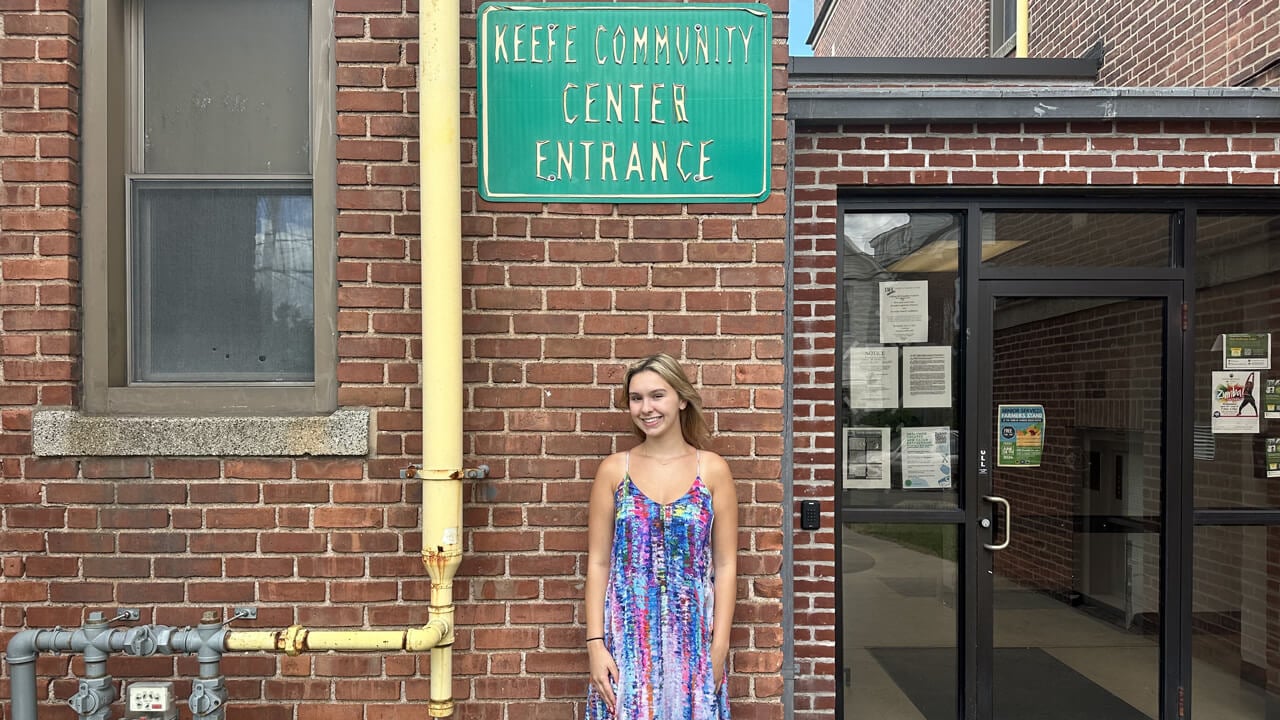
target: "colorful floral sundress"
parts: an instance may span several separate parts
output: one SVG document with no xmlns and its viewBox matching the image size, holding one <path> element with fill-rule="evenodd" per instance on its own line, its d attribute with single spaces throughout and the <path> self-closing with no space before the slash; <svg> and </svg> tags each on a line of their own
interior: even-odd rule
<svg viewBox="0 0 1280 720">
<path fill-rule="evenodd" d="M 711 532 L 714 515 L 711 494 L 701 481 L 699 452 L 695 477 L 687 493 L 666 506 L 647 498 L 629 476 L 629 453 L 624 478 L 615 493 L 615 521 L 610 573 L 604 607 L 604 641 L 619 669 L 616 716 L 591 685 L 587 693 L 587 720 L 729 720 L 727 682 L 715 687 L 710 649 L 713 624 L 714 592 Z"/>
</svg>

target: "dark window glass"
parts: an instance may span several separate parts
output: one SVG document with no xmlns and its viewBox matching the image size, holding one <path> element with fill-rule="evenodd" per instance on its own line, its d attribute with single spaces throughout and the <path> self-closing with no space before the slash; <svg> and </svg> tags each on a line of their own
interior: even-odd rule
<svg viewBox="0 0 1280 720">
<path fill-rule="evenodd" d="M 1274 548 L 1280 546 L 1280 527 L 1199 527 L 1195 530 L 1192 641 L 1192 694 L 1195 716 L 1239 720 L 1266 720 L 1274 717 L 1280 698 L 1275 679 L 1280 675 L 1280 659 L 1272 645 L 1276 634 L 1275 589 L 1280 583 L 1280 568 L 1276 565 Z"/>
<path fill-rule="evenodd" d="M 982 256 L 984 265 L 999 267 L 1168 267 L 1171 262 L 1172 228 L 1173 215 L 1168 213 L 990 212 L 982 215 Z"/>
<path fill-rule="evenodd" d="M 274 184 L 234 186 L 167 182 L 155 184 L 135 182 L 133 275 L 134 285 L 133 343 L 135 382 L 254 381 L 311 381 L 314 373 L 313 337 L 312 212 L 310 184 L 291 190 Z"/>
</svg>

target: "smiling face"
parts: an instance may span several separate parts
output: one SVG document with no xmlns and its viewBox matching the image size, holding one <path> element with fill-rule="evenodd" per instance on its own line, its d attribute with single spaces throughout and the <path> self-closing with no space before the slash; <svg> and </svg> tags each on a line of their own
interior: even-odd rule
<svg viewBox="0 0 1280 720">
<path fill-rule="evenodd" d="M 680 411 L 684 409 L 687 403 L 681 399 L 673 387 L 656 372 L 646 369 L 633 375 L 628 386 L 628 399 L 630 414 L 636 426 L 647 439 L 661 436 L 673 431 L 680 435 Z"/>
</svg>

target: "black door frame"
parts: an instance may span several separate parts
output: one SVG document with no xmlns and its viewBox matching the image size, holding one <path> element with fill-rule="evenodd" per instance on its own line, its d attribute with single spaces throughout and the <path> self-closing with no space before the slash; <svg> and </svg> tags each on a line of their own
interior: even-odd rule
<svg viewBox="0 0 1280 720">
<path fill-rule="evenodd" d="M 1184 285 L 1180 280 L 1084 279 L 979 280 L 976 284 L 977 302 L 968 316 L 971 344 L 965 359 L 976 362 L 970 374 L 977 388 L 966 408 L 966 424 L 977 431 L 966 434 L 966 445 L 972 444 L 965 477 L 974 479 L 964 489 L 966 519 L 962 533 L 967 571 L 962 572 L 966 599 L 962 637 L 965 717 L 986 720 L 993 718 L 994 601 L 993 588 L 994 553 L 982 547 L 1003 538 L 1000 517 L 982 497 L 991 493 L 995 420 L 992 415 L 994 313 L 996 297 L 1115 297 L 1165 300 L 1162 392 L 1164 403 L 1162 441 L 1160 551 L 1160 607 L 1159 718 L 1170 720 L 1178 716 L 1179 700 L 1188 684 L 1190 638 L 1184 636 L 1183 611 L 1189 612 L 1183 593 L 1183 558 L 1191 559 L 1184 543 L 1184 494 L 1180 489 L 1183 472 L 1179 441 L 1182 429 L 1176 419 L 1184 416 L 1182 384 L 1185 335 L 1183 323 Z"/>
<path fill-rule="evenodd" d="M 1179 321 L 1180 341 L 1168 343 L 1170 368 L 1176 358 L 1179 371 L 1166 370 L 1166 401 L 1173 419 L 1172 408 L 1193 409 L 1195 314 L 1195 252 L 1197 217 L 1200 212 L 1274 212 L 1280 193 L 1270 188 L 1183 189 L 1109 188 L 1095 192 L 1047 190 L 1043 188 L 934 188 L 915 191 L 892 188 L 844 188 L 837 204 L 837 225 L 842 228 L 846 212 L 960 212 L 966 216 L 960 268 L 959 312 L 968 327 L 978 312 L 980 284 L 987 281 L 1074 282 L 1085 288 L 1094 283 L 1122 283 L 1127 290 L 1135 283 L 1180 283 L 1183 301 L 1180 308 L 1171 308 L 1170 317 Z M 1169 211 L 1173 218 L 1169 264 L 1159 268 L 1055 267 L 1013 268 L 981 264 L 981 213 L 1006 210 L 1057 212 L 1118 212 Z M 1185 720 L 1194 714 L 1191 693 L 1192 594 L 1191 567 L 1196 526 L 1280 526 L 1280 509 L 1194 508 L 1193 464 L 1194 431 L 1191 422 L 1171 425 L 1164 435 L 1174 443 L 1166 448 L 1162 576 L 1162 644 L 1177 651 L 1161 651 L 1160 720 Z M 962 449 L 965 484 L 962 509 L 904 511 L 843 506 L 836 491 L 835 568 L 841 568 L 844 524 L 866 522 L 958 524 L 960 534 L 977 522 L 980 463 L 978 434 L 965 432 Z M 962 604 L 958 719 L 978 720 L 977 647 L 963 638 L 974 634 L 975 583 L 966 581 L 961 589 Z M 961 338 L 963 365 L 956 380 L 961 390 L 961 418 L 975 428 L 980 367 L 977 343 Z M 960 557 L 960 575 L 968 579 L 983 549 L 966 542 Z M 844 608 L 842 583 L 835 583 L 836 637 L 843 638 Z M 836 679 L 836 718 L 843 718 L 846 688 Z M 845 668 L 843 643 L 836 642 L 835 668 Z M 844 307 L 843 282 L 836 279 L 836 308 Z M 838 388 L 843 381 L 843 370 L 836 362 L 834 382 Z M 842 433 L 836 433 L 835 454 L 843 452 Z M 837 263 L 843 262 L 843 243 L 836 242 Z M 837 338 L 843 320 L 837 310 Z"/>
</svg>

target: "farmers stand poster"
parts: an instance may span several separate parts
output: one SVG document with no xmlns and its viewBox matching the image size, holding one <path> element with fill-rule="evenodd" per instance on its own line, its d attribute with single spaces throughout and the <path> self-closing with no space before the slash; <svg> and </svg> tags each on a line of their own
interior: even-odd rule
<svg viewBox="0 0 1280 720">
<path fill-rule="evenodd" d="M 998 442 L 997 467 L 1039 467 L 1042 459 L 1045 427 L 1045 412 L 1042 405 L 998 405 Z"/>
</svg>

